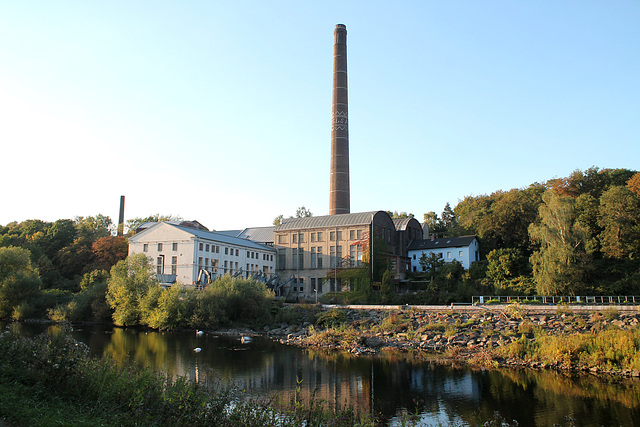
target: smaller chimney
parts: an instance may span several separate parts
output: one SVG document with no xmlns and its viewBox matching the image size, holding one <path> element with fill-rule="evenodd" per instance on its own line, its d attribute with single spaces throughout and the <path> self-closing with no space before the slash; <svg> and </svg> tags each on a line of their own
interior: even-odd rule
<svg viewBox="0 0 640 427">
<path fill-rule="evenodd" d="M 124 215 L 125 197 L 123 194 L 120 199 L 120 205 L 119 216 L 117 234 L 119 236 L 123 236 L 124 228 Z"/>
</svg>

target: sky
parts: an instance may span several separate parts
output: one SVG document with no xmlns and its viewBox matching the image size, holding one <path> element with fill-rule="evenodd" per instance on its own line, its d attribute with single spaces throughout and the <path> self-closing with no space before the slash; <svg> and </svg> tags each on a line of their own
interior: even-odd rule
<svg viewBox="0 0 640 427">
<path fill-rule="evenodd" d="M 160 214 L 195 220 L 214 230 L 269 226 L 278 215 L 291 216 L 303 205 L 316 216 L 328 215 L 333 51 L 333 32 L 336 24 L 347 25 L 351 212 L 384 210 L 413 213 L 421 222 L 426 211 L 440 214 L 447 202 L 454 206 L 462 199 L 542 182 L 592 167 L 640 170 L 640 2 L 636 0 L 436 1 L 242 1 L 34 1 L 0 1 L 0 225 L 34 218 L 46 221 L 102 214 L 117 222 L 121 194 L 126 198 L 125 219 Z"/>
</svg>

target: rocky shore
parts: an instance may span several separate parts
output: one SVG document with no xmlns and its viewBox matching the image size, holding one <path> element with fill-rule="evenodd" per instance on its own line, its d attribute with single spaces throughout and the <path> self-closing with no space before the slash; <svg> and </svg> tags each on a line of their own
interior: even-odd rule
<svg viewBox="0 0 640 427">
<path fill-rule="evenodd" d="M 605 330 L 636 330 L 640 322 L 640 312 L 633 310 L 621 312 L 614 308 L 595 311 L 583 310 L 575 311 L 571 309 L 535 310 L 517 304 L 498 308 L 486 308 L 474 310 L 460 310 L 407 308 L 394 310 L 380 309 L 326 308 L 323 313 L 326 318 L 336 318 L 335 322 L 326 328 L 306 322 L 301 325 L 282 324 L 276 328 L 265 329 L 266 335 L 284 344 L 350 352 L 355 355 L 374 354 L 389 350 L 395 350 L 475 364 L 498 366 L 524 366 L 540 369 L 576 369 L 569 365 L 558 363 L 552 364 L 505 356 L 499 349 L 520 340 L 531 342 L 542 336 L 568 337 L 577 334 L 596 334 Z M 602 366 L 582 366 L 578 368 L 593 373 L 607 373 L 632 377 L 640 377 L 640 371 L 628 369 L 624 370 L 607 369 Z"/>
</svg>

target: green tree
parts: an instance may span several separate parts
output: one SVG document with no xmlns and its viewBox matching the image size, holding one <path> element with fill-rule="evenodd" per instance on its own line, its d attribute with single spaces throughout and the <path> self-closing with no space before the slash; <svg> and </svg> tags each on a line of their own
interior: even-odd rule
<svg viewBox="0 0 640 427">
<path fill-rule="evenodd" d="M 278 215 L 273 221 L 273 225 L 276 226 L 281 225 L 284 219 L 284 216 L 282 215 Z"/>
<path fill-rule="evenodd" d="M 600 210 L 598 223 L 603 230 L 599 236 L 603 254 L 609 258 L 634 258 L 640 255 L 640 198 L 633 193 L 628 187 L 620 186 L 614 186 L 602 194 L 600 201 Z"/>
<path fill-rule="evenodd" d="M 151 222 L 174 221 L 180 221 L 184 219 L 180 216 L 155 214 L 147 217 L 138 217 L 127 220 L 126 223 L 127 234 L 131 235 L 135 234 L 138 227 L 146 222 Z"/>
<path fill-rule="evenodd" d="M 15 309 L 23 304 L 33 305 L 35 300 L 41 293 L 40 289 L 41 283 L 37 270 L 32 266 L 29 251 L 23 248 L 13 247 L 0 247 L 0 318 L 6 318 L 12 315 Z"/>
<path fill-rule="evenodd" d="M 113 319 L 116 325 L 125 326 L 129 326 L 140 325 L 142 318 L 140 303 L 146 296 L 150 289 L 156 286 L 158 282 L 152 266 L 151 266 L 147 257 L 143 254 L 134 254 L 119 262 L 111 269 L 106 298 L 110 306 L 113 310 Z"/>
<path fill-rule="evenodd" d="M 74 218 L 74 222 L 78 236 L 87 238 L 91 241 L 94 241 L 100 238 L 110 236 L 115 230 L 114 224 L 109 216 L 99 215 L 86 217 L 78 216 Z"/>
<path fill-rule="evenodd" d="M 306 207 L 302 206 L 296 210 L 296 218 L 299 218 L 312 217 L 313 215 Z"/>
<path fill-rule="evenodd" d="M 583 266 L 590 261 L 589 253 L 587 247 L 590 236 L 587 229 L 575 220 L 574 199 L 569 197 L 561 197 L 552 190 L 548 190 L 543 195 L 543 203 L 539 209 L 540 223 L 530 224 L 529 233 L 531 240 L 540 245 L 540 249 L 532 254 L 530 259 L 538 293 L 543 295 L 564 294 L 574 294 L 579 290 Z"/>
</svg>

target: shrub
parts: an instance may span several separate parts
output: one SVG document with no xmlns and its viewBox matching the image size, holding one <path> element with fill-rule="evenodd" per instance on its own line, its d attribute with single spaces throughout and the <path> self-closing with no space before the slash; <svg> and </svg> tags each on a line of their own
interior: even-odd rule
<svg viewBox="0 0 640 427">
<path fill-rule="evenodd" d="M 332 309 L 328 311 L 321 312 L 316 315 L 315 324 L 318 326 L 328 328 L 335 328 L 343 324 L 347 321 L 346 311 L 343 309 Z"/>
</svg>

